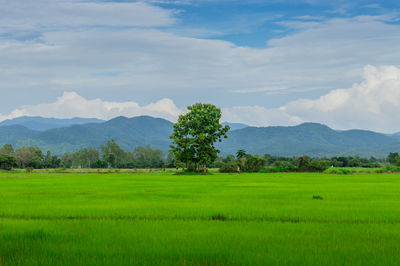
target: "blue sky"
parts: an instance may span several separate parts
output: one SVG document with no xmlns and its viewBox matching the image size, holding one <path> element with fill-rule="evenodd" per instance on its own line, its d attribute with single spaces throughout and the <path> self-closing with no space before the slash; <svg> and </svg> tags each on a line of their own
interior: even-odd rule
<svg viewBox="0 0 400 266">
<path fill-rule="evenodd" d="M 182 11 L 178 16 L 184 23 L 183 27 L 196 28 L 202 28 L 211 32 L 210 36 L 205 33 L 203 37 L 226 40 L 240 46 L 248 46 L 256 48 L 265 48 L 267 40 L 284 36 L 294 31 L 278 23 L 289 20 L 296 21 L 322 21 L 334 18 L 341 18 L 354 17 L 362 15 L 378 16 L 384 14 L 393 13 L 397 12 L 400 5 L 399 1 L 384 1 L 380 2 L 372 1 L 267 1 L 220 1 L 192 1 L 196 4 L 161 4 L 166 8 L 175 8 Z M 215 36 L 211 33 L 215 31 Z M 399 23 L 395 21 L 390 23 Z"/>
<path fill-rule="evenodd" d="M 250 1 L 198 0 L 98 1 L 68 0 L 58 1 L 0 0 L 0 92 L 5 96 L 0 99 L 0 120 L 25 115 L 39 115 L 51 117 L 96 117 L 106 119 L 119 115 L 131 116 L 148 114 L 174 120 L 187 106 L 196 102 L 211 102 L 222 108 L 225 120 L 259 126 L 278 125 L 293 125 L 304 122 L 320 122 L 339 129 L 360 128 L 388 132 L 400 131 L 399 121 L 391 114 L 400 111 L 400 30 L 400 3 L 396 1 L 301 1 L 279 0 L 268 1 L 254 0 Z"/>
</svg>

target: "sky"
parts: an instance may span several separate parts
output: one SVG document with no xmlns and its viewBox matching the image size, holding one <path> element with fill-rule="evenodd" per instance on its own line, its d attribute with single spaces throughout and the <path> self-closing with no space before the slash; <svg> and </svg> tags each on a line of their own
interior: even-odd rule
<svg viewBox="0 0 400 266">
<path fill-rule="evenodd" d="M 26 115 L 63 118 L 78 117 L 91 117 L 108 119 L 121 115 L 127 116 L 150 115 L 175 121 L 179 115 L 185 112 L 187 106 L 199 102 L 213 103 L 222 109 L 223 120 L 257 126 L 288 126 L 308 122 L 322 123 L 336 129 L 363 129 L 389 133 L 400 132 L 400 1 L 284 0 L 229 0 L 149 0 L 145 1 L 19 0 L 0 0 L 0 121 Z"/>
</svg>

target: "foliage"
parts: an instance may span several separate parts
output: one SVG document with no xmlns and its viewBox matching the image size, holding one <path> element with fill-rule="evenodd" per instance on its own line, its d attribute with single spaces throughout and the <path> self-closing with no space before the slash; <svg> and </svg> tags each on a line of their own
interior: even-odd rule
<svg viewBox="0 0 400 266">
<path fill-rule="evenodd" d="M 17 163 L 17 167 L 22 168 L 31 167 L 35 169 L 47 168 L 124 168 L 128 169 L 147 168 L 174 168 L 172 167 L 182 168 L 185 166 L 176 159 L 173 153 L 169 153 L 166 158 L 160 149 L 154 149 L 149 146 L 143 147 L 137 147 L 132 151 L 124 151 L 115 141 L 111 140 L 102 146 L 102 152 L 94 148 L 85 148 L 73 153 L 65 153 L 61 157 L 53 154 L 49 151 L 44 154 L 39 148 L 30 146 L 24 146 L 16 150 L 13 149 L 12 145 L 7 144 L 0 148 L 0 154 L 12 157 L 7 160 L 14 158 Z M 220 172 L 297 172 L 301 171 L 310 172 L 322 172 L 344 174 L 356 172 L 400 172 L 400 166 L 396 162 L 398 157 L 398 153 L 392 153 L 388 155 L 387 159 L 378 159 L 373 157 L 365 158 L 346 156 L 327 158 L 312 158 L 308 156 L 294 157 L 289 157 L 265 155 L 263 157 L 247 154 L 238 160 L 234 155 L 220 156 L 213 162 L 206 165 L 211 168 L 220 168 Z M 192 170 L 198 169 L 198 165 L 194 162 L 189 162 L 187 169 Z M 14 163 L 6 163 L 1 167 L 10 169 Z M 353 170 L 337 170 L 341 168 L 350 168 Z M 365 170 L 355 170 L 355 168 L 360 168 Z M 3 156 L 3 162 L 7 159 Z M 389 166 L 387 162 L 393 162 Z"/>
<path fill-rule="evenodd" d="M 103 123 L 91 123 L 52 129 L 45 131 L 34 131 L 22 126 L 15 125 L 11 126 L 0 126 L 0 145 L 7 143 L 11 144 L 16 148 L 20 148 L 23 146 L 34 146 L 38 147 L 44 151 L 50 150 L 54 154 L 61 155 L 67 152 L 72 153 L 78 150 L 91 147 L 98 148 L 112 138 L 119 144 L 122 149 L 132 151 L 135 147 L 142 146 L 149 144 L 154 148 L 159 148 L 166 154 L 170 145 L 169 137 L 172 131 L 172 123 L 168 120 L 146 116 L 140 116 L 131 118 L 122 117 L 118 117 Z"/>
<path fill-rule="evenodd" d="M 189 112 L 178 117 L 178 122 L 173 125 L 173 132 L 170 137 L 172 141 L 171 150 L 170 150 L 178 161 L 186 163 L 186 168 L 189 169 L 189 164 L 193 164 L 200 170 L 206 171 L 207 164 L 210 164 L 216 160 L 219 150 L 215 148 L 215 142 L 227 137 L 226 133 L 228 132 L 229 126 L 223 126 L 219 123 L 221 116 L 221 110 L 213 105 L 198 103 L 188 107 Z"/>
<path fill-rule="evenodd" d="M 162 151 L 159 149 L 151 149 L 150 145 L 146 146 L 148 147 L 136 147 L 133 153 L 135 160 L 135 167 L 138 168 L 144 168 L 148 167 L 155 168 L 160 168 L 164 167 L 165 162 L 164 161 L 164 157 Z"/>
<path fill-rule="evenodd" d="M 109 167 L 115 168 L 118 164 L 120 164 L 125 161 L 127 156 L 126 152 L 116 143 L 114 139 L 108 141 L 105 145 L 101 145 L 101 151 L 103 160 L 107 162 Z"/>
<path fill-rule="evenodd" d="M 147 147 L 136 147 L 133 152 L 125 151 L 113 140 L 112 140 L 101 146 L 101 152 L 96 149 L 92 148 L 83 149 L 73 153 L 72 154 L 66 153 L 61 157 L 61 163 L 64 167 L 71 168 L 125 168 L 129 169 L 140 168 L 160 168 L 165 167 L 166 161 L 162 152 L 160 149 L 152 149 L 149 144 Z M 171 156 L 169 156 L 169 160 L 171 160 Z"/>
<path fill-rule="evenodd" d="M 44 156 L 43 167 L 46 168 L 59 168 L 61 165 L 61 160 L 58 156 L 54 155 L 52 155 L 50 151 L 47 151 L 45 158 Z"/>
<path fill-rule="evenodd" d="M 165 159 L 163 153 L 160 149 L 152 149 L 149 144 L 147 147 L 136 147 L 133 152 L 122 150 L 115 141 L 112 140 L 101 146 L 101 153 L 98 149 L 92 148 L 85 148 L 72 153 L 64 153 L 61 157 L 54 155 L 48 150 L 44 156 L 42 151 L 36 147 L 26 146 L 22 147 L 14 152 L 12 146 L 7 144 L 0 149 L 0 167 L 8 169 L 17 165 L 20 169 L 30 167 L 34 169 L 49 168 L 128 168 L 132 169 L 137 168 L 154 168 L 173 167 L 173 162 L 174 158 L 171 154 Z M 8 155 L 9 154 L 14 154 L 14 156 Z"/>
<path fill-rule="evenodd" d="M 34 170 L 34 168 L 32 167 L 27 167 L 26 169 L 25 167 L 25 172 L 28 173 L 32 173 Z"/>
<path fill-rule="evenodd" d="M 98 159 L 90 166 L 93 168 L 106 168 L 108 167 L 108 163 L 106 161 L 99 159 Z"/>
<path fill-rule="evenodd" d="M 1 148 L 0 149 L 0 154 L 11 156 L 15 156 L 15 152 L 13 146 L 10 144 L 6 144 Z"/>
<path fill-rule="evenodd" d="M 220 165 L 222 166 L 219 169 L 220 172 L 223 173 L 232 173 L 237 172 L 238 166 L 240 170 L 240 163 L 236 161 L 237 162 L 231 162 Z"/>
<path fill-rule="evenodd" d="M 384 173 L 385 172 L 394 172 L 399 173 L 400 171 L 400 166 L 394 165 L 386 165 L 388 166 L 384 166 L 384 167 L 380 169 L 379 168 L 380 172 Z"/>
<path fill-rule="evenodd" d="M 17 166 L 17 162 L 15 158 L 15 157 L 8 155 L 4 154 L 0 154 L 0 169 L 6 170 L 10 170 L 12 167 L 16 167 Z"/>
<path fill-rule="evenodd" d="M 324 125 L 312 123 L 306 123 L 297 126 L 283 127 L 249 127 L 238 130 L 230 131 L 227 140 L 217 146 L 222 151 L 224 155 L 230 154 L 234 154 L 240 149 L 246 149 L 247 153 L 262 155 L 269 153 L 278 156 L 292 157 L 305 154 L 313 158 L 318 157 L 349 156 L 356 157 L 354 156 L 368 157 L 373 156 L 383 158 L 391 151 L 400 151 L 400 139 L 383 134 L 367 131 L 356 130 L 342 131 L 336 131 Z"/>
<path fill-rule="evenodd" d="M 329 168 L 329 162 L 326 160 L 322 159 L 312 159 L 309 165 L 309 166 L 308 170 L 312 172 L 322 172 Z"/>
<path fill-rule="evenodd" d="M 248 172 L 316 172 L 337 173 L 347 173 L 349 170 L 338 170 L 332 167 L 356 167 L 369 168 L 371 169 L 379 167 L 384 162 L 372 157 L 370 159 L 355 157 L 344 157 L 322 158 L 312 158 L 306 155 L 299 157 L 288 157 L 265 155 L 261 158 L 256 155 L 250 155 L 248 154 L 240 159 L 231 161 L 228 162 L 228 159 L 234 158 L 232 154 L 218 159 L 220 172 L 237 172 L 237 167 L 240 167 L 241 171 Z M 333 170 L 328 170 L 332 168 Z"/>
<path fill-rule="evenodd" d="M 43 161 L 44 157 L 42 152 L 39 148 L 35 147 L 28 146 L 24 146 L 17 150 L 16 151 L 16 157 L 18 164 L 20 168 L 30 167 L 35 168 L 43 168 Z"/>
<path fill-rule="evenodd" d="M 355 172 L 353 169 L 345 168 L 329 168 L 325 170 L 324 173 L 329 174 L 340 174 L 344 175 L 356 173 Z"/>
<path fill-rule="evenodd" d="M 243 149 L 239 149 L 236 153 L 236 158 L 239 159 L 240 159 L 246 156 L 246 151 Z"/>
<path fill-rule="evenodd" d="M 224 156 L 231 154 L 236 155 L 237 150 L 244 149 L 250 154 L 257 154 L 261 156 L 268 153 L 278 156 L 291 157 L 306 154 L 312 158 L 319 157 L 346 156 L 358 156 L 368 158 L 372 156 L 379 158 L 385 158 L 389 152 L 400 152 L 400 139 L 383 134 L 366 131 L 355 130 L 339 132 L 319 124 L 308 123 L 292 127 L 267 127 L 263 128 L 249 127 L 238 130 L 230 130 L 227 134 L 229 138 L 221 143 L 216 143 L 215 147 L 220 150 Z M 71 153 L 81 149 L 91 147 L 98 148 L 112 138 L 126 151 L 133 151 L 134 147 L 150 144 L 152 148 L 159 148 L 167 155 L 173 126 L 168 120 L 142 116 L 142 117 L 129 118 L 119 117 L 103 123 L 92 123 L 49 130 L 42 132 L 30 130 L 22 126 L 0 126 L 0 145 L 10 143 L 17 149 L 23 146 L 37 146 L 45 153 L 48 149 L 54 154 L 60 156 L 66 152 Z M 347 167 L 345 166 L 333 165 L 337 167 Z"/>
<path fill-rule="evenodd" d="M 400 156 L 398 152 L 390 152 L 388 156 L 387 155 L 387 160 L 390 164 L 395 165 L 396 165 L 400 166 Z"/>
<path fill-rule="evenodd" d="M 310 160 L 311 160 L 309 156 L 305 155 L 304 156 L 297 158 L 297 166 L 299 167 L 301 171 L 307 171 L 310 167 Z"/>
</svg>

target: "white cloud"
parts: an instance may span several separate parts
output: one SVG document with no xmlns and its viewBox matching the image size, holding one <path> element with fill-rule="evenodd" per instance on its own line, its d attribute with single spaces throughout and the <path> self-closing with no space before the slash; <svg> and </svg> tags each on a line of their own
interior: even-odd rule
<svg viewBox="0 0 400 266">
<path fill-rule="evenodd" d="M 351 88 L 345 89 L 336 89 L 322 96 L 315 100 L 307 99 L 298 99 L 278 108 L 268 109 L 258 106 L 237 107 L 227 108 L 224 109 L 224 120 L 260 126 L 271 125 L 295 125 L 302 122 L 314 122 L 323 123 L 337 129 L 359 129 L 374 130 L 389 133 L 400 131 L 400 84 L 400 68 L 393 66 L 388 66 L 376 67 L 369 65 L 364 68 L 364 80 L 360 83 L 354 84 Z"/>
<path fill-rule="evenodd" d="M 297 100 L 286 105 L 282 110 L 291 115 L 295 115 L 300 117 L 305 121 L 310 121 L 321 122 L 340 129 L 358 128 L 363 129 L 373 129 L 385 132 L 393 132 L 400 131 L 400 100 L 400 68 L 393 66 L 384 66 L 380 67 L 366 66 L 364 72 L 364 81 L 358 84 L 354 84 L 351 88 L 334 90 L 316 100 Z"/>
<path fill-rule="evenodd" d="M 37 91 L 37 95 L 46 95 L 58 88 L 55 92 L 76 90 L 83 95 L 106 98 L 120 94 L 120 100 L 140 94 L 148 101 L 155 95 L 161 98 L 174 96 L 174 100 L 183 103 L 197 101 L 207 95 L 209 100 L 214 100 L 213 95 L 219 94 L 216 104 L 226 105 L 226 98 L 219 96 L 226 95 L 231 106 L 244 104 L 266 106 L 269 95 L 296 92 L 347 87 L 362 76 L 362 67 L 368 64 L 377 65 L 394 65 L 400 61 L 400 26 L 387 24 L 379 17 L 364 17 L 362 18 L 345 18 L 311 23 L 303 22 L 301 29 L 282 38 L 270 40 L 264 49 L 237 46 L 227 41 L 202 39 L 182 36 L 164 31 L 154 29 L 122 28 L 110 30 L 101 28 L 74 30 L 66 29 L 43 32 L 38 41 L 19 41 L 8 39 L 0 43 L 0 68 L 4 70 L 0 74 L 0 90 L 7 90 L 11 94 L 24 94 L 29 91 Z M 112 73 L 120 73 L 114 76 L 100 76 L 95 73 Z M 254 92 L 237 94 L 232 92 L 245 92 L 248 88 Z M 263 90 L 262 88 L 284 88 L 281 90 Z"/>
<path fill-rule="evenodd" d="M 231 92 L 243 94 L 252 93 L 257 93 L 261 92 L 268 93 L 279 93 L 282 91 L 288 90 L 286 88 L 274 87 L 270 87 L 268 88 L 254 88 L 244 89 L 234 90 Z"/>
<path fill-rule="evenodd" d="M 296 125 L 303 122 L 315 122 L 325 124 L 336 129 L 361 129 L 372 130 L 389 133 L 400 131 L 400 82 L 400 68 L 393 66 L 386 66 L 376 67 L 369 65 L 364 68 L 364 78 L 362 82 L 354 84 L 351 88 L 333 90 L 317 99 L 301 99 L 293 101 L 277 108 L 266 108 L 262 106 L 238 106 L 222 108 L 223 115 L 222 120 L 257 126 L 283 126 Z M 185 111 L 178 108 L 171 99 L 163 99 L 151 104 L 141 106 L 135 102 L 112 102 L 99 99 L 88 100 L 74 92 L 66 92 L 53 103 L 27 106 L 14 110 L 8 115 L 0 115 L 0 120 L 8 119 L 26 115 L 63 118 L 82 117 L 108 119 L 121 115 L 131 117 L 141 115 L 148 115 L 165 118 L 171 121 L 176 121 L 177 117 Z"/>
<path fill-rule="evenodd" d="M 177 22 L 175 15 L 176 11 L 172 10 L 168 10 L 141 2 L 130 2 L 126 3 L 108 2 L 93 2 L 73 1 L 37 0 L 33 1 L 25 0 L 0 0 L 0 26 L 4 28 L 19 29 L 55 28 L 69 26 L 139 26 L 143 27 L 164 26 L 172 25 Z"/>
<path fill-rule="evenodd" d="M 115 102 L 103 101 L 99 99 L 88 100 L 74 92 L 64 92 L 64 94 L 52 103 L 29 106 L 24 106 L 11 112 L 9 115 L 0 115 L 0 120 L 10 119 L 22 116 L 36 116 L 62 118 L 70 118 L 74 117 L 91 118 L 110 119 L 119 116 L 124 116 L 131 117 L 143 115 L 147 115 L 164 118 L 174 122 L 183 111 L 176 107 L 172 100 L 168 99 L 162 99 L 154 103 L 142 106 L 134 102 Z"/>
<path fill-rule="evenodd" d="M 302 15 L 304 16 L 299 16 L 295 17 L 296 19 L 303 20 L 323 20 L 326 18 L 322 16 L 318 16 Z"/>
<path fill-rule="evenodd" d="M 151 102 L 155 99 L 170 98 L 182 106 L 199 101 L 210 101 L 225 108 L 224 115 L 232 120 L 257 125 L 272 125 L 295 124 L 302 121 L 326 122 L 338 128 L 358 127 L 389 131 L 389 126 L 383 122 L 368 125 L 369 117 L 359 115 L 360 122 L 356 124 L 355 116 L 344 114 L 352 119 L 345 123 L 333 115 L 350 101 L 345 97 L 356 97 L 347 90 L 337 90 L 316 101 L 303 99 L 276 109 L 267 106 L 277 106 L 276 99 L 286 103 L 289 96 L 283 94 L 328 90 L 336 88 L 347 88 L 362 77 L 362 68 L 366 65 L 396 65 L 400 60 L 400 26 L 388 23 L 390 16 L 345 18 L 335 19 L 280 23 L 295 30 L 281 38 L 269 40 L 264 48 L 253 48 L 235 45 L 226 41 L 189 37 L 184 33 L 170 33 L 174 29 L 157 26 L 169 26 L 177 22 L 176 11 L 153 6 L 142 2 L 128 3 L 117 3 L 43 0 L 35 1 L 22 0 L 10 1 L 0 0 L 0 32 L 15 28 L 19 37 L 0 34 L 0 92 L 10 100 L 1 102 L 0 111 L 6 114 L 23 103 L 32 103 L 30 107 L 20 108 L 11 115 L 16 116 L 18 112 L 59 115 L 71 115 L 105 117 L 122 114 L 133 115 L 150 110 L 136 103 Z M 74 91 L 88 98 L 114 99 L 114 104 L 100 101 L 82 99 L 94 104 L 92 110 L 54 108 L 47 112 L 35 108 L 36 104 L 49 101 L 64 91 Z M 360 97 L 369 113 L 381 118 L 386 114 L 383 110 L 393 105 L 377 106 L 369 99 Z M 152 107 L 151 112 L 168 113 L 175 105 L 171 101 Z M 35 34 L 36 30 L 38 37 L 23 39 L 24 34 Z M 168 116 L 176 117 L 176 110 Z M 381 95 L 390 92 L 386 88 Z M 157 109 L 164 105 L 166 109 Z M 85 25 L 96 27 L 79 27 Z"/>
<path fill-rule="evenodd" d="M 222 120 L 225 121 L 240 123 L 246 124 L 252 126 L 273 126 L 277 125 L 282 126 L 292 125 L 296 125 L 304 121 L 301 118 L 287 114 L 278 108 L 272 109 L 268 109 L 264 107 L 260 106 L 236 106 L 238 107 L 222 108 L 223 115 Z"/>
</svg>

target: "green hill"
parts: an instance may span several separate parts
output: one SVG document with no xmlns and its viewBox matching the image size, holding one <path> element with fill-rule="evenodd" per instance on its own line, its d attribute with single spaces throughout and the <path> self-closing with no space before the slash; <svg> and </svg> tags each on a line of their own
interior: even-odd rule
<svg viewBox="0 0 400 266">
<path fill-rule="evenodd" d="M 75 151 L 87 147 L 98 147 L 113 138 L 124 150 L 132 150 L 137 146 L 141 146 L 149 144 L 154 148 L 159 148 L 166 152 L 169 145 L 169 136 L 172 131 L 172 123 L 163 119 L 144 116 L 131 118 L 118 117 L 103 123 L 92 123 L 81 125 L 75 125 L 68 127 L 54 129 L 42 132 L 34 131 L 28 129 L 22 126 L 4 126 L 0 127 L 0 145 L 6 143 L 10 143 L 17 147 L 25 145 L 32 145 L 37 146 L 44 150 L 50 150 L 57 154 Z"/>
<path fill-rule="evenodd" d="M 266 154 L 285 156 L 296 156 L 304 154 L 321 157 L 327 156 L 348 155 L 371 156 L 384 157 L 391 151 L 396 151 L 400 150 L 400 141 L 392 137 L 383 134 L 362 130 L 336 131 L 324 125 L 315 123 L 305 123 L 297 126 L 285 127 L 250 127 L 230 132 L 228 139 L 219 145 L 220 149 L 226 154 L 233 154 L 239 149 L 245 149 L 247 152 L 261 155 Z"/>
<path fill-rule="evenodd" d="M 247 127 L 229 131 L 228 138 L 217 144 L 223 155 L 234 154 L 240 149 L 245 149 L 248 153 L 262 155 L 266 154 L 286 156 L 297 156 L 305 154 L 318 157 L 344 155 L 357 155 L 365 157 L 373 156 L 378 157 L 386 157 L 389 152 L 400 151 L 400 139 L 395 137 L 370 131 L 360 130 L 336 131 L 324 125 L 315 123 L 305 123 L 297 126 L 285 127 Z M 50 150 L 57 154 L 74 151 L 87 147 L 98 147 L 113 138 L 124 150 L 132 150 L 136 147 L 150 144 L 154 148 L 160 148 L 167 154 L 170 142 L 169 137 L 172 132 L 172 123 L 164 119 L 145 116 L 133 117 L 135 118 L 118 117 L 103 123 L 91 123 L 53 129 L 45 131 L 36 131 L 20 125 L 0 126 L 0 145 L 11 143 L 16 148 L 26 145 L 39 146 L 43 151 Z"/>
</svg>

